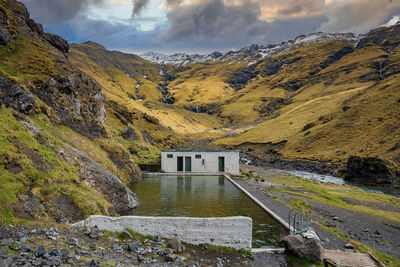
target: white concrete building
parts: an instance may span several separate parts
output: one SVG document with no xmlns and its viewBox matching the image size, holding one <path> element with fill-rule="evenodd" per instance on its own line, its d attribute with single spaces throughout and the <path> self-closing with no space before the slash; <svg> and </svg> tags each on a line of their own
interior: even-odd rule
<svg viewBox="0 0 400 267">
<path fill-rule="evenodd" d="M 239 175 L 239 151 L 232 151 L 226 150 L 222 151 L 214 150 L 203 151 L 187 150 L 166 150 L 161 152 L 161 168 L 162 172 L 171 173 L 179 172 L 202 173 L 226 173 L 234 175 Z"/>
</svg>

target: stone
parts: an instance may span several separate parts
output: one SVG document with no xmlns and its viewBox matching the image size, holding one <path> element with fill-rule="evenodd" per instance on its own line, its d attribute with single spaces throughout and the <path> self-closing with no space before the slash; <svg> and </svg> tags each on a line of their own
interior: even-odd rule
<svg viewBox="0 0 400 267">
<path fill-rule="evenodd" d="M 12 36 L 7 29 L 6 29 L 1 26 L 0 27 L 0 45 L 6 45 L 12 38 Z"/>
<path fill-rule="evenodd" d="M 69 45 L 67 41 L 61 37 L 54 34 L 48 33 L 43 33 L 42 36 L 45 39 L 52 45 L 60 51 L 66 54 L 69 50 Z"/>
<path fill-rule="evenodd" d="M 121 238 L 126 239 L 132 239 L 132 235 L 127 231 L 122 231 L 122 233 L 120 235 Z"/>
<path fill-rule="evenodd" d="M 90 263 L 89 267 L 98 267 L 99 266 L 99 262 L 97 260 L 93 259 Z"/>
<path fill-rule="evenodd" d="M 28 244 L 26 244 L 22 246 L 21 251 L 24 252 L 31 252 L 32 250 L 31 246 Z"/>
<path fill-rule="evenodd" d="M 158 235 L 154 237 L 153 240 L 155 242 L 161 242 L 162 238 L 161 240 L 161 236 Z"/>
<path fill-rule="evenodd" d="M 54 248 L 48 253 L 52 256 L 60 256 L 61 254 L 59 250 L 55 248 Z"/>
<path fill-rule="evenodd" d="M 127 246 L 127 250 L 131 252 L 134 252 L 138 250 L 138 245 L 133 243 L 128 243 Z"/>
<path fill-rule="evenodd" d="M 3 101 L 5 105 L 11 107 L 16 110 L 22 113 L 27 113 L 34 108 L 35 104 L 34 98 L 32 94 L 28 93 L 17 84 L 12 84 L 7 82 L 1 74 L 0 76 L 0 88 L 3 93 Z"/>
<path fill-rule="evenodd" d="M 347 249 L 354 249 L 354 247 L 351 243 L 347 243 L 343 246 Z"/>
<path fill-rule="evenodd" d="M 176 256 L 172 254 L 167 254 L 164 259 L 165 259 L 166 262 L 173 262 L 174 261 Z"/>
<path fill-rule="evenodd" d="M 7 266 L 5 262 L 1 257 L 0 260 L 0 267 L 7 267 L 8 265 Z"/>
<path fill-rule="evenodd" d="M 139 262 L 143 262 L 144 261 L 144 257 L 142 255 L 138 255 L 137 258 L 138 263 Z"/>
<path fill-rule="evenodd" d="M 68 244 L 74 246 L 79 247 L 79 243 L 78 243 L 77 239 L 73 238 L 70 238 L 68 242 Z"/>
<path fill-rule="evenodd" d="M 5 246 L 9 247 L 12 246 L 13 242 L 13 240 L 11 239 L 3 239 L 1 240 L 0 241 L 0 246 Z"/>
<path fill-rule="evenodd" d="M 5 255 L 9 254 L 8 253 L 8 251 L 6 247 L 0 247 L 0 256 Z"/>
<path fill-rule="evenodd" d="M 38 246 L 35 252 L 35 256 L 37 257 L 41 257 L 46 254 L 45 247 L 44 249 L 43 245 L 39 245 L 41 246 Z"/>
<path fill-rule="evenodd" d="M 321 263 L 323 259 L 323 248 L 319 240 L 303 238 L 300 234 L 290 234 L 282 239 L 282 240 L 287 251 L 295 256 L 319 263 Z"/>
<path fill-rule="evenodd" d="M 171 239 L 168 242 L 168 243 L 174 251 L 175 253 L 179 253 L 184 252 L 182 251 L 186 248 L 182 245 L 182 242 L 179 237 L 175 237 Z"/>
<path fill-rule="evenodd" d="M 63 248 L 60 252 L 61 255 L 64 256 L 68 255 L 70 253 L 68 249 Z"/>
<path fill-rule="evenodd" d="M 121 134 L 124 139 L 130 141 L 134 141 L 138 139 L 137 135 L 134 129 L 130 127 L 126 127 L 122 132 Z"/>
<path fill-rule="evenodd" d="M 135 194 L 116 176 L 104 168 L 99 164 L 91 158 L 81 151 L 72 147 L 69 147 L 72 153 L 76 154 L 80 160 L 80 171 L 82 176 L 85 177 L 85 182 L 90 184 L 100 193 L 108 200 L 112 203 L 115 209 L 118 213 L 122 213 L 131 210 L 136 207 L 139 206 L 139 202 Z"/>
<path fill-rule="evenodd" d="M 393 163 L 386 160 L 375 157 L 369 157 L 349 156 L 347 163 L 347 172 L 345 180 L 359 183 L 368 184 L 381 184 L 400 185 L 400 174 L 398 170 L 397 172 L 398 167 Z"/>
</svg>

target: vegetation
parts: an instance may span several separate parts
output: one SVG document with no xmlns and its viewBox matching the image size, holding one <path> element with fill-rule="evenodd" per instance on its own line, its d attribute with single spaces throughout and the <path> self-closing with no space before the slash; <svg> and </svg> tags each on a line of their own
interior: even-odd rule
<svg viewBox="0 0 400 267">
<path fill-rule="evenodd" d="M 353 186 L 343 185 L 325 184 L 295 177 L 284 177 L 280 178 L 271 178 L 270 181 L 277 182 L 283 185 L 274 188 L 278 190 L 295 196 L 294 200 L 291 201 L 291 204 L 296 207 L 306 208 L 312 206 L 314 202 L 318 202 L 328 205 L 346 209 L 356 212 L 370 214 L 391 220 L 395 222 L 400 222 L 400 213 L 379 209 L 373 206 L 374 203 L 378 203 L 390 206 L 399 207 L 400 205 L 400 198 L 393 196 L 364 190 Z"/>
<path fill-rule="evenodd" d="M 0 127 L 0 219 L 0 223 L 18 222 L 20 218 L 32 219 L 23 213 L 25 203 L 20 200 L 26 201 L 31 197 L 30 194 L 36 195 L 48 201 L 68 196 L 76 207 L 85 214 L 108 214 L 108 210 L 111 206 L 103 197 L 92 188 L 83 183 L 80 178 L 76 168 L 61 160 L 57 154 L 61 144 L 57 139 L 45 133 L 40 134 L 43 141 L 44 139 L 48 145 L 40 144 L 21 122 L 15 119 L 11 110 L 3 107 L 0 110 L 0 125 L 7 125 L 7 127 Z M 41 210 L 38 206 L 38 210 L 33 210 L 31 216 L 48 216 L 48 210 Z"/>
</svg>

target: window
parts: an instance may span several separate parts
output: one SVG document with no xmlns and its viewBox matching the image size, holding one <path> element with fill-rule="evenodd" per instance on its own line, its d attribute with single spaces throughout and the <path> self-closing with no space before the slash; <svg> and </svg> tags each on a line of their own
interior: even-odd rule
<svg viewBox="0 0 400 267">
<path fill-rule="evenodd" d="M 167 158 L 173 158 L 173 154 L 167 154 Z"/>
<path fill-rule="evenodd" d="M 201 155 L 200 154 L 196 154 L 195 157 L 197 159 L 201 159 Z"/>
</svg>

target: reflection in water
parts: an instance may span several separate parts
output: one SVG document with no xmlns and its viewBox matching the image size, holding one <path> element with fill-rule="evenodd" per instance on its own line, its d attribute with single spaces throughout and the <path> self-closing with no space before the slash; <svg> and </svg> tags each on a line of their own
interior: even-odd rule
<svg viewBox="0 0 400 267">
<path fill-rule="evenodd" d="M 286 231 L 284 227 L 278 223 L 231 183 L 222 176 L 218 177 L 214 176 L 160 176 L 156 177 L 146 178 L 141 182 L 131 185 L 132 191 L 136 193 L 141 202 L 141 206 L 133 210 L 130 214 L 134 215 L 151 216 L 175 216 L 198 217 L 214 217 L 237 216 L 239 215 L 252 217 L 253 221 L 253 247 L 269 247 L 276 246 L 280 238 Z"/>
</svg>

